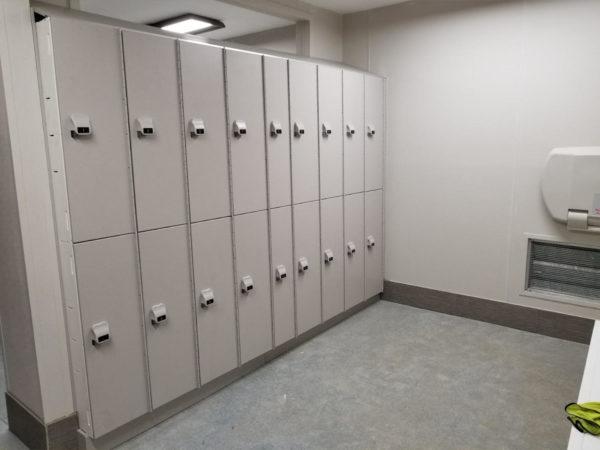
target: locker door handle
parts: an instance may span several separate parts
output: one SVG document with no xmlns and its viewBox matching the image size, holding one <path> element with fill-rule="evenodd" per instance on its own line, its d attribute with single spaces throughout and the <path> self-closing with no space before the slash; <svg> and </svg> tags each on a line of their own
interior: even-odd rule
<svg viewBox="0 0 600 450">
<path fill-rule="evenodd" d="M 215 299 L 213 290 L 209 288 L 210 289 L 205 289 L 201 291 L 200 300 L 200 304 L 201 308 L 207 308 L 215 303 Z"/>
<path fill-rule="evenodd" d="M 233 124 L 233 132 L 235 137 L 239 138 L 246 134 L 247 134 L 247 126 L 245 121 L 243 120 L 235 120 Z"/>
<path fill-rule="evenodd" d="M 254 285 L 253 280 L 251 276 L 247 275 L 248 276 L 243 276 L 241 280 L 241 292 L 247 295 L 250 291 L 254 289 Z"/>
<path fill-rule="evenodd" d="M 324 262 L 327 264 L 331 263 L 334 259 L 333 251 L 330 249 L 326 249 L 324 252 Z"/>
<path fill-rule="evenodd" d="M 158 325 L 166 321 L 167 317 L 166 307 L 164 303 L 160 303 L 155 305 L 151 309 L 151 323 L 154 325 Z"/>
<path fill-rule="evenodd" d="M 276 280 L 279 281 L 283 281 L 286 277 L 287 279 L 287 272 L 286 268 L 282 263 L 281 265 L 277 265 L 276 270 Z"/>
<path fill-rule="evenodd" d="M 294 136 L 297 137 L 301 137 L 304 133 L 305 135 L 305 130 L 304 126 L 300 121 L 299 123 L 298 121 L 294 123 Z"/>
<path fill-rule="evenodd" d="M 368 235 L 370 236 L 367 236 L 367 248 L 371 249 L 372 248 L 375 246 L 375 240 L 373 236 L 372 235 Z"/>
<path fill-rule="evenodd" d="M 306 257 L 300 257 L 298 261 L 298 270 L 301 274 L 309 269 L 308 260 Z"/>
<path fill-rule="evenodd" d="M 92 332 L 92 345 L 96 346 L 110 341 L 110 334 L 108 322 L 104 321 L 93 324 L 91 330 Z"/>
<path fill-rule="evenodd" d="M 356 253 L 356 247 L 353 241 L 351 241 L 347 243 L 347 253 L 350 257 L 351 256 L 355 253 Z"/>
</svg>

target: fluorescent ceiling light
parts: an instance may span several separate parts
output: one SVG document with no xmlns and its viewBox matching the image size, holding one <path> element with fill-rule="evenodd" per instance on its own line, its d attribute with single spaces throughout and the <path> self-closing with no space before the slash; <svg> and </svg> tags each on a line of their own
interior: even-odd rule
<svg viewBox="0 0 600 450">
<path fill-rule="evenodd" d="M 192 14 L 186 14 L 180 16 L 160 21 L 151 25 L 173 33 L 184 34 L 198 34 L 204 32 L 211 31 L 215 29 L 224 28 L 225 26 L 222 21 Z"/>
</svg>

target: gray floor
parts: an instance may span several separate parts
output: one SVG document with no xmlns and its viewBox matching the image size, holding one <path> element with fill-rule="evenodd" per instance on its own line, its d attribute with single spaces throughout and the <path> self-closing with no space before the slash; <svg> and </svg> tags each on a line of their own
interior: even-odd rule
<svg viewBox="0 0 600 450">
<path fill-rule="evenodd" d="M 576 400 L 588 346 L 470 320 L 412 308 L 382 301 L 198 404 L 123 445 L 122 449 L 175 449 L 219 448 L 236 449 L 328 448 L 561 449 L 566 448 L 570 426 L 564 418 L 563 408 L 566 403 Z"/>
</svg>

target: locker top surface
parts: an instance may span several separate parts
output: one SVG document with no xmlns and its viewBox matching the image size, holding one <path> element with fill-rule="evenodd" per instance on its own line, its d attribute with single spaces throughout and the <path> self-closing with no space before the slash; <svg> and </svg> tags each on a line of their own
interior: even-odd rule
<svg viewBox="0 0 600 450">
<path fill-rule="evenodd" d="M 210 39 L 198 36 L 188 35 L 181 35 L 165 31 L 158 28 L 147 25 L 134 23 L 95 14 L 63 8 L 33 0 L 35 1 L 31 1 L 32 11 L 51 20 L 75 20 L 91 22 L 125 30 L 135 31 L 175 38 L 181 41 L 194 42 L 200 44 L 208 45 L 263 55 L 273 56 L 293 60 L 304 61 L 341 68 L 347 70 L 367 74 L 384 79 L 385 77 L 350 66 L 339 62 L 316 58 L 306 57 L 265 49 L 248 46 L 241 44 Z"/>
</svg>

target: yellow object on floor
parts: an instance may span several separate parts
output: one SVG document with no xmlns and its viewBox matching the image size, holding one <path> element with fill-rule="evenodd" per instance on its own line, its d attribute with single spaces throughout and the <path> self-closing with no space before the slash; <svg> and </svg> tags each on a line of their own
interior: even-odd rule
<svg viewBox="0 0 600 450">
<path fill-rule="evenodd" d="M 569 414 L 567 418 L 576 429 L 582 433 L 587 433 L 595 435 L 600 435 L 600 402 L 589 402 L 581 404 L 571 403 L 565 406 L 565 411 Z"/>
</svg>

